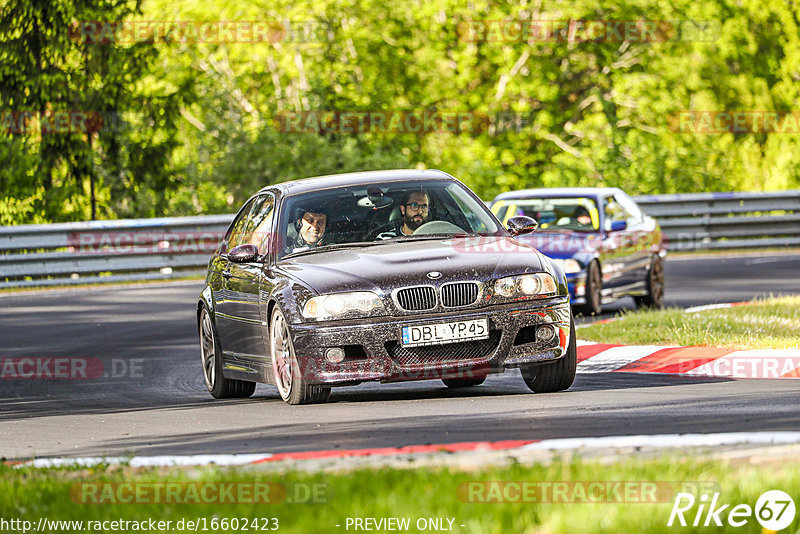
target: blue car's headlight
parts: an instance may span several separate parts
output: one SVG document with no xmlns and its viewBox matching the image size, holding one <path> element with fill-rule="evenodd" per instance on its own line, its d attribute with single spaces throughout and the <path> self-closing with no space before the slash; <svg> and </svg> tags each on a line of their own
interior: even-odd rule
<svg viewBox="0 0 800 534">
<path fill-rule="evenodd" d="M 551 261 L 555 262 L 561 267 L 565 274 L 571 274 L 579 272 L 582 270 L 582 266 L 577 260 L 570 258 L 566 259 L 551 259 Z"/>
<path fill-rule="evenodd" d="M 385 313 L 385 308 L 379 296 L 371 292 L 351 292 L 317 296 L 310 299 L 304 304 L 302 314 L 305 319 L 327 320 L 348 317 L 363 317 Z"/>
<path fill-rule="evenodd" d="M 494 295 L 510 299 L 529 298 L 541 298 L 551 296 L 557 294 L 557 286 L 551 275 L 547 273 L 536 273 L 502 278 L 497 280 L 494 285 Z"/>
</svg>

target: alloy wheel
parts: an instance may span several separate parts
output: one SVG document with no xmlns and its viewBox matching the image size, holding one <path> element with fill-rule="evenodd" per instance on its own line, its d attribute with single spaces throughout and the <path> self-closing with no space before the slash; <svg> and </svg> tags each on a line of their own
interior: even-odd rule
<svg viewBox="0 0 800 534">
<path fill-rule="evenodd" d="M 201 320 L 201 355 L 204 379 L 207 388 L 210 392 L 214 388 L 216 380 L 216 345 L 210 316 L 207 310 L 203 309 Z"/>
<path fill-rule="evenodd" d="M 270 342 L 273 371 L 276 383 L 282 398 L 287 400 L 291 391 L 293 379 L 293 373 L 292 369 L 293 359 L 292 349 L 287 326 L 283 314 L 277 312 L 273 317 L 271 328 Z"/>
</svg>

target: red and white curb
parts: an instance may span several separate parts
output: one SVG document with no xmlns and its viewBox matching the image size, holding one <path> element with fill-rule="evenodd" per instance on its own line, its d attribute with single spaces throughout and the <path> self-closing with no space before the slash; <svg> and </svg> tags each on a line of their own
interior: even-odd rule
<svg viewBox="0 0 800 534">
<path fill-rule="evenodd" d="M 759 378 L 766 379 L 789 378 L 800 378 L 800 349 L 773 349 L 751 350 L 720 349 L 715 347 L 645 346 L 631 346 L 583 341 L 578 340 L 578 373 L 620 372 L 677 374 L 681 375 L 731 378 Z"/>
<path fill-rule="evenodd" d="M 493 451 L 513 449 L 537 442 L 530 440 L 505 440 L 507 441 L 477 442 L 465 442 L 441 444 L 412 445 L 400 447 L 369 448 L 361 449 L 341 449 L 280 453 L 167 456 L 101 457 L 69 458 L 43 458 L 15 464 L 19 467 L 26 466 L 38 467 L 89 466 L 101 464 L 126 464 L 132 467 L 183 466 L 216 464 L 223 466 L 248 465 L 282 461 L 295 461 L 374 456 L 380 457 L 415 454 L 454 453 L 468 451 Z"/>
<path fill-rule="evenodd" d="M 124 464 L 134 467 L 157 467 L 209 465 L 228 466 L 251 465 L 282 461 L 302 462 L 309 460 L 339 459 L 357 457 L 388 457 L 400 455 L 411 455 L 492 451 L 505 451 L 509 452 L 581 450 L 627 448 L 671 448 L 728 446 L 745 444 L 762 445 L 781 445 L 800 444 L 800 432 L 752 432 L 701 434 L 664 434 L 534 440 L 515 440 L 484 442 L 469 442 L 342 450 L 331 450 L 285 453 L 192 455 L 182 456 L 85 457 L 81 458 L 44 458 L 15 463 L 16 467 L 50 468 L 57 467 L 89 467 L 101 464 L 113 465 Z"/>
<path fill-rule="evenodd" d="M 652 345 L 638 346 L 599 343 L 578 340 L 578 373 L 622 372 L 679 374 L 680 375 L 731 378 L 759 378 L 766 379 L 789 378 L 800 378 L 800 349 L 770 349 L 748 350 L 723 349 L 711 347 L 656 346 Z M 685 309 L 683 313 L 695 313 L 755 304 L 751 301 L 703 305 Z M 602 324 L 616 321 L 620 317 L 612 317 L 591 324 Z"/>
</svg>

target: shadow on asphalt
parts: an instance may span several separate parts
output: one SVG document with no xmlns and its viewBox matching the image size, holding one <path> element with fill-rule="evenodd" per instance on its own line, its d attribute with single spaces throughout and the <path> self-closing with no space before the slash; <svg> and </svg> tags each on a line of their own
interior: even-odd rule
<svg viewBox="0 0 800 534">
<path fill-rule="evenodd" d="M 131 384 L 108 383 L 100 387 L 93 383 L 66 384 L 53 381 L 51 393 L 46 396 L 25 394 L 24 388 L 29 385 L 23 381 L 6 381 L 0 396 L 0 421 L 27 419 L 43 417 L 125 413 L 158 409 L 182 410 L 235 404 L 272 403 L 284 404 L 274 387 L 261 385 L 251 399 L 215 400 L 209 396 L 199 376 L 176 386 L 173 394 L 165 395 L 162 388 L 156 396 L 142 397 L 139 388 Z M 484 399 L 498 397 L 534 395 L 525 385 L 518 371 L 512 370 L 503 374 L 490 376 L 486 383 L 477 387 L 458 389 L 447 388 L 438 380 L 386 384 L 370 383 L 334 389 L 328 404 L 386 402 L 452 399 Z M 536 399 L 551 398 L 576 392 L 622 390 L 690 385 L 724 382 L 732 379 L 632 373 L 579 373 L 572 387 L 566 392 L 547 394 L 535 394 Z"/>
</svg>

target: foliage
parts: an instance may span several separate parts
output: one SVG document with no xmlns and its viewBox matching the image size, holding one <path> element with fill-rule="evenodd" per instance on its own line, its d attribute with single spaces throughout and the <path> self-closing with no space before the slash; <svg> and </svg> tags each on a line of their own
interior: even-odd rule
<svg viewBox="0 0 800 534">
<path fill-rule="evenodd" d="M 689 133 L 677 130 L 679 112 L 690 110 L 789 112 L 800 109 L 800 19 L 792 1 L 668 0 L 497 2 L 486 0 L 414 0 L 399 6 L 374 0 L 169 1 L 51 0 L 30 5 L 24 0 L 8 0 L 0 10 L 0 108 L 6 110 L 92 109 L 118 112 L 131 127 L 85 135 L 31 136 L 0 134 L 0 182 L 4 223 L 80 219 L 89 216 L 89 179 L 96 181 L 100 218 L 230 212 L 259 186 L 304 176 L 352 170 L 397 167 L 437 167 L 456 175 L 488 200 L 501 191 L 534 186 L 613 185 L 637 193 L 800 188 L 800 135 L 793 133 Z M 88 43 L 74 37 L 74 23 L 89 20 L 162 21 L 271 21 L 291 30 L 266 43 L 243 38 L 204 42 L 156 39 L 152 42 Z M 282 114 L 308 111 L 399 112 L 464 112 L 487 118 L 477 130 L 424 132 L 372 131 L 353 133 L 334 130 L 300 133 L 281 130 Z M 552 38 L 513 41 L 469 29 L 493 22 L 505 28 L 516 22 L 547 21 L 653 21 L 659 24 L 658 40 L 610 38 L 595 40 Z"/>
</svg>

